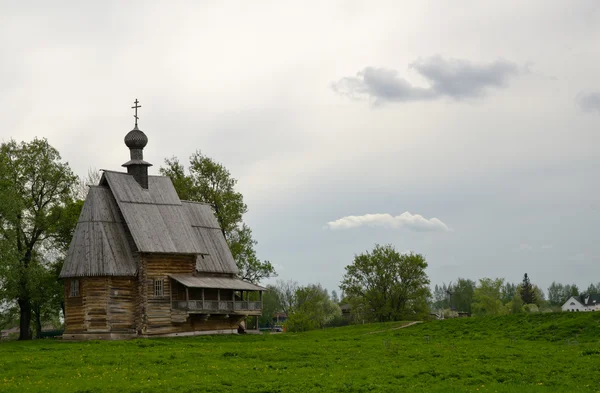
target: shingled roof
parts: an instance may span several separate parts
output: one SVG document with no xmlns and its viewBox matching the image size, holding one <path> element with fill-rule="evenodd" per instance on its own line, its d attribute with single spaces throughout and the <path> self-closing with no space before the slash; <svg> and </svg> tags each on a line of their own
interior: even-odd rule
<svg viewBox="0 0 600 393">
<path fill-rule="evenodd" d="M 90 188 L 75 230 L 60 276 L 61 278 L 87 276 L 134 276 L 137 272 L 137 267 L 127 240 L 125 228 L 120 216 L 118 207 L 109 189 L 105 187 L 95 187 Z"/>
<path fill-rule="evenodd" d="M 206 248 L 195 233 L 187 217 L 186 213 L 170 179 L 164 176 L 148 176 L 148 189 L 143 189 L 133 176 L 125 173 L 105 171 L 103 176 L 111 190 L 123 215 L 139 252 L 158 253 L 199 254 L 207 254 Z"/>
<path fill-rule="evenodd" d="M 60 277 L 107 276 L 131 276 L 137 274 L 137 265 L 132 251 L 143 253 L 179 254 L 193 254 L 197 256 L 196 270 L 200 272 L 238 274 L 238 269 L 210 205 L 180 200 L 170 179 L 164 176 L 148 176 L 148 189 L 143 188 L 132 175 L 119 172 L 105 171 L 100 182 L 100 186 L 91 188 L 78 223 Z M 127 238 L 127 230 L 131 234 L 136 250 L 132 250 Z"/>
</svg>

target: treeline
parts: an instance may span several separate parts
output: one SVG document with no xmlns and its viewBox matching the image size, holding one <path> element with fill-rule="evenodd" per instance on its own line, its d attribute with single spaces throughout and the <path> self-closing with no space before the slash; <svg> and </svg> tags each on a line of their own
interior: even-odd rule
<svg viewBox="0 0 600 393">
<path fill-rule="evenodd" d="M 263 316 L 261 320 L 261 326 L 270 326 L 274 324 L 273 316 L 282 312 L 287 318 L 285 325 L 289 331 L 295 332 L 354 323 L 381 322 L 400 320 L 413 320 L 425 318 L 429 312 L 428 299 L 430 297 L 429 280 L 425 272 L 427 263 L 421 254 L 401 254 L 391 245 L 376 245 L 373 250 L 356 255 L 353 262 L 347 266 L 340 285 L 344 295 L 339 300 L 336 291 L 329 292 L 318 284 L 299 286 L 293 281 L 280 281 L 276 284 L 268 287 L 269 291 L 263 297 Z M 342 315 L 341 306 L 347 311 Z"/>
<path fill-rule="evenodd" d="M 277 314 L 282 314 L 287 331 L 298 332 L 343 325 L 347 323 L 342 317 L 339 298 L 336 291 L 329 292 L 319 284 L 310 284 L 302 287 L 294 281 L 284 281 L 280 280 L 274 285 L 269 285 L 263 296 L 263 314 L 259 320 L 259 324 L 264 327 L 274 327 L 277 323 Z"/>
<path fill-rule="evenodd" d="M 508 282 L 501 278 L 480 278 L 477 283 L 471 279 L 458 278 L 454 283 L 437 285 L 433 289 L 429 304 L 433 313 L 445 310 L 446 314 L 454 312 L 464 312 L 471 313 L 476 316 L 487 315 L 500 315 L 512 313 L 531 312 L 541 312 L 560 311 L 563 304 L 572 296 L 600 294 L 600 282 L 596 284 L 591 284 L 582 292 L 576 284 L 564 284 L 553 282 L 547 290 L 547 294 L 538 286 L 530 282 L 529 276 L 525 274 L 522 282 L 517 284 Z"/>
</svg>

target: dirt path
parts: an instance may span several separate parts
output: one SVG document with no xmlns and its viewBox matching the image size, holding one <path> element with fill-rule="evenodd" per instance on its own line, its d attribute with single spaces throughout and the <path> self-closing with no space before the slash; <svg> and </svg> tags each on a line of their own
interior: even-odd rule
<svg viewBox="0 0 600 393">
<path fill-rule="evenodd" d="M 415 325 L 416 324 L 422 323 L 422 321 L 415 321 L 408 323 L 408 324 L 393 328 L 389 329 L 376 331 L 365 333 L 366 334 L 372 334 L 390 331 L 396 330 L 404 328 Z"/>
</svg>

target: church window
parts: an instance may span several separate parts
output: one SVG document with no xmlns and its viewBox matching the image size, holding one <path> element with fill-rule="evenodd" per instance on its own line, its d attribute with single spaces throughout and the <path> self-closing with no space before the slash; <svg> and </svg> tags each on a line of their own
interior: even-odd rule
<svg viewBox="0 0 600 393">
<path fill-rule="evenodd" d="M 157 296 L 162 296 L 164 295 L 163 280 L 161 279 L 155 279 L 154 282 L 154 295 Z"/>
<path fill-rule="evenodd" d="M 72 279 L 70 285 L 70 292 L 69 296 L 72 297 L 79 297 L 79 280 L 75 279 Z"/>
</svg>

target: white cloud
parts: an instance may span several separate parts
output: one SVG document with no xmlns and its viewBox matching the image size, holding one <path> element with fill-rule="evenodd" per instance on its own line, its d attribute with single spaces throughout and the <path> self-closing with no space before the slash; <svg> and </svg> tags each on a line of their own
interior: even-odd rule
<svg viewBox="0 0 600 393">
<path fill-rule="evenodd" d="M 393 216 L 390 214 L 367 214 L 360 216 L 346 216 L 334 221 L 327 222 L 328 228 L 332 230 L 357 228 L 363 226 L 376 227 L 380 227 L 392 229 L 398 229 L 402 228 L 414 231 L 432 231 L 445 232 L 450 231 L 449 227 L 443 222 L 437 218 L 427 219 L 418 214 L 412 214 L 409 212 L 405 212 L 397 216 Z"/>
</svg>

